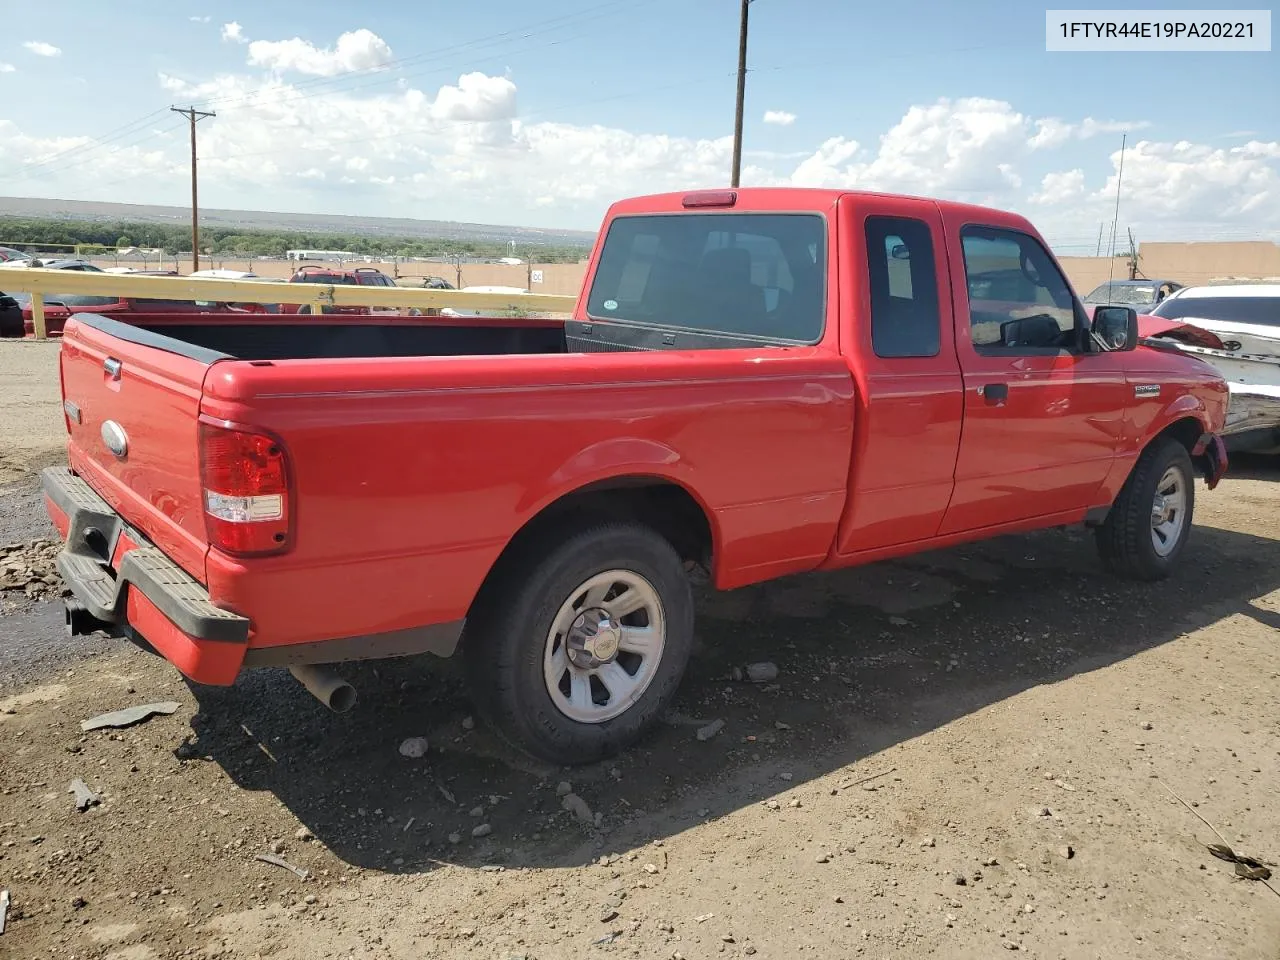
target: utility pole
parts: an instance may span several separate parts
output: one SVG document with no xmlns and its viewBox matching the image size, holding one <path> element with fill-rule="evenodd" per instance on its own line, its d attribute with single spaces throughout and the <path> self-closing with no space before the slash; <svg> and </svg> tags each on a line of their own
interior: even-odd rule
<svg viewBox="0 0 1280 960">
<path fill-rule="evenodd" d="M 1130 255 L 1129 278 L 1131 281 L 1137 279 L 1138 265 L 1138 256 L 1137 249 L 1133 234 L 1132 228 L 1128 228 L 1128 232 L 1130 248 Z"/>
<path fill-rule="evenodd" d="M 1100 226 L 1095 255 L 1095 258 L 1100 257 L 1101 251 L 1101 247 L 1105 225 L 1105 222 L 1100 222 Z"/>
<path fill-rule="evenodd" d="M 215 112 L 197 111 L 192 105 L 185 109 L 171 106 L 170 110 L 188 117 L 190 128 L 191 162 L 192 226 L 192 272 L 200 270 L 199 253 L 197 166 L 196 124 L 200 119 L 217 116 Z"/>
<path fill-rule="evenodd" d="M 740 184 L 745 87 L 747 68 L 746 63 L 748 32 L 749 6 L 752 0 L 741 0 L 741 11 L 735 121 L 731 184 L 736 189 Z"/>
</svg>

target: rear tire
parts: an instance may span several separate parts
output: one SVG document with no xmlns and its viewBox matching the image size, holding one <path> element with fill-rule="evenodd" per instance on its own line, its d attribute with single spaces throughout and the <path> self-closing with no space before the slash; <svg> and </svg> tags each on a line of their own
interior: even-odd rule
<svg viewBox="0 0 1280 960">
<path fill-rule="evenodd" d="M 1192 527 L 1194 508 L 1194 469 L 1188 450 L 1173 438 L 1165 438 L 1150 445 L 1144 450 L 1114 503 L 1105 522 L 1096 532 L 1098 550 L 1109 570 L 1128 579 L 1154 581 L 1168 577 L 1184 549 Z"/>
<path fill-rule="evenodd" d="M 682 561 L 668 541 L 646 526 L 608 521 L 556 539 L 535 541 L 506 559 L 478 600 L 468 624 L 463 647 L 472 696 L 480 715 L 513 746 L 545 761 L 568 766 L 592 763 L 622 751 L 652 730 L 674 697 L 688 661 L 693 635 L 693 600 Z"/>
</svg>

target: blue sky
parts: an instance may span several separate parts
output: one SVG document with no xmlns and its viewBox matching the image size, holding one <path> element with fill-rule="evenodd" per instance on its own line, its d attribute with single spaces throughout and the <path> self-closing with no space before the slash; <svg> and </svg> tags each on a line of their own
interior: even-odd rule
<svg viewBox="0 0 1280 960">
<path fill-rule="evenodd" d="M 208 100 L 219 116 L 200 125 L 202 203 L 209 206 L 414 216 L 592 229 L 609 201 L 624 194 L 727 182 L 739 6 L 735 0 L 554 0 L 537 5 L 494 0 L 481 4 L 251 4 L 149 3 L 127 0 L 110 4 L 12 5 L 0 47 L 0 194 L 164 203 L 186 202 L 186 135 L 169 104 Z M 1121 220 L 1147 239 L 1276 238 L 1280 214 L 1280 83 L 1277 54 L 1051 54 L 1044 51 L 1044 8 L 1009 2 L 864 5 L 826 0 L 753 0 L 743 182 L 880 188 L 1010 206 L 1033 217 L 1060 248 L 1090 248 L 1107 211 L 1122 131 L 1130 134 Z"/>
</svg>

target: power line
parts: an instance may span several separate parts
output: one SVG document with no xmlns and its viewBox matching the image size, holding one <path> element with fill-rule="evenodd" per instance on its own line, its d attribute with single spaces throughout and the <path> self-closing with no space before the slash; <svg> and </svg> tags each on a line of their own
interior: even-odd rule
<svg viewBox="0 0 1280 960">
<path fill-rule="evenodd" d="M 110 143 L 139 132 L 139 128 L 164 112 L 161 108 L 85 142 L 77 144 L 38 160 L 28 161 L 13 171 L 14 175 L 21 176 L 28 171 L 62 161 L 76 154 L 97 149 Z"/>
<path fill-rule="evenodd" d="M 752 0 L 741 0 L 737 79 L 732 167 L 731 174 L 731 186 L 738 187 L 740 182 L 745 88 L 747 69 L 746 61 L 747 53 L 749 8 Z"/>
<path fill-rule="evenodd" d="M 197 191 L 197 153 L 196 124 L 200 119 L 216 117 L 216 113 L 209 111 L 197 111 L 192 105 L 185 109 L 171 106 L 169 110 L 187 117 L 190 125 L 192 217 L 192 246 L 193 272 L 199 270 L 198 206 Z"/>
</svg>

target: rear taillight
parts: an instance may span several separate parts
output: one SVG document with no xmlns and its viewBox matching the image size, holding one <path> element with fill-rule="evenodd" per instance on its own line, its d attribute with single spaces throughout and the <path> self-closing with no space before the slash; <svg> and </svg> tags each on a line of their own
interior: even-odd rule
<svg viewBox="0 0 1280 960">
<path fill-rule="evenodd" d="M 199 437 L 205 520 L 210 545 L 226 553 L 238 555 L 257 555 L 281 552 L 289 547 L 291 511 L 287 456 L 280 442 L 273 437 L 220 422 L 201 421 Z"/>
</svg>

